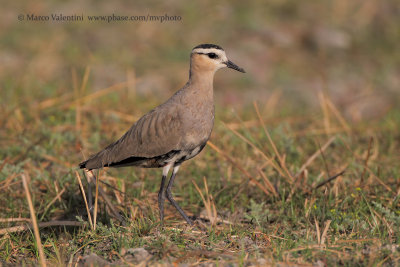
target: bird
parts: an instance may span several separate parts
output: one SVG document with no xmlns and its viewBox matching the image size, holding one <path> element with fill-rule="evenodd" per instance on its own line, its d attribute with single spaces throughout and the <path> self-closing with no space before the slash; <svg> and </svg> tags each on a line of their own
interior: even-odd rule
<svg viewBox="0 0 400 267">
<path fill-rule="evenodd" d="M 171 190 L 178 171 L 183 162 L 196 156 L 202 151 L 210 137 L 214 123 L 215 112 L 213 92 L 213 81 L 216 71 L 225 67 L 244 73 L 246 71 L 228 59 L 224 50 L 221 46 L 213 44 L 200 44 L 192 49 L 190 56 L 190 65 L 189 78 L 186 84 L 165 102 L 150 111 L 133 124 L 129 130 L 119 139 L 79 164 L 80 168 L 88 171 L 105 167 L 118 167 L 135 166 L 145 168 L 162 168 L 162 175 L 160 188 L 158 194 L 158 204 L 161 225 L 164 220 L 164 203 L 166 197 L 190 226 L 194 224 L 174 199 Z M 172 167 L 172 173 L 167 184 L 167 177 Z"/>
</svg>

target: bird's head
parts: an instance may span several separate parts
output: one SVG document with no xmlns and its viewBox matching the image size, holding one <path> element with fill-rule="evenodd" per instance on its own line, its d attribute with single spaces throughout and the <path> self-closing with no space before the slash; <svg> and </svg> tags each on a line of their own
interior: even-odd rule
<svg viewBox="0 0 400 267">
<path fill-rule="evenodd" d="M 198 72 L 207 71 L 215 72 L 219 69 L 226 67 L 236 70 L 240 72 L 245 73 L 244 69 L 241 68 L 228 59 L 224 50 L 220 46 L 212 44 L 202 44 L 193 48 L 191 55 L 191 67 L 193 71 L 200 71 Z"/>
</svg>

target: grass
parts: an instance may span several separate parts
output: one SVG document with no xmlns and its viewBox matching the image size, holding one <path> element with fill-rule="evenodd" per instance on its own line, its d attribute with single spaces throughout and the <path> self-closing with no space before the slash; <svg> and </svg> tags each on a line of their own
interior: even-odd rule
<svg viewBox="0 0 400 267">
<path fill-rule="evenodd" d="M 370 130 L 371 125 L 352 125 L 349 133 L 339 126 L 340 122 L 332 118 L 331 127 L 342 131 L 334 134 L 307 134 L 313 130 L 320 129 L 330 132 L 323 124 L 324 118 L 322 113 L 305 123 L 303 119 L 291 124 L 291 117 L 284 116 L 264 130 L 266 122 L 239 121 L 232 119 L 230 123 L 217 122 L 211 145 L 195 160 L 186 163 L 179 174 L 174 194 L 185 210 L 199 219 L 199 228 L 189 228 L 172 207 L 167 204 L 166 227 L 160 228 L 158 224 L 157 193 L 160 175 L 158 170 L 125 169 L 115 170 L 108 169 L 100 173 L 100 179 L 113 187 L 101 185 L 127 220 L 127 225 L 121 225 L 107 210 L 100 197 L 97 230 L 92 230 L 87 222 L 85 206 L 74 173 L 74 162 L 80 161 L 79 146 L 70 145 L 80 141 L 83 132 L 88 133 L 86 143 L 108 143 L 110 136 L 105 137 L 106 141 L 99 139 L 102 125 L 95 120 L 82 123 L 80 133 L 74 124 L 76 109 L 68 108 L 64 113 L 41 117 L 40 123 L 51 129 L 40 129 L 36 120 L 23 117 L 29 136 L 36 136 L 32 143 L 24 136 L 15 137 L 13 149 L 9 148 L 1 169 L 3 197 L 1 202 L 3 218 L 30 218 L 21 184 L 21 173 L 26 172 L 31 176 L 30 188 L 39 221 L 82 221 L 82 227 L 60 227 L 40 228 L 41 238 L 48 263 L 62 264 L 78 261 L 82 256 L 93 252 L 107 260 L 123 263 L 124 256 L 121 252 L 133 247 L 144 247 L 150 254 L 150 262 L 174 263 L 199 262 L 252 264 L 263 258 L 270 264 L 280 262 L 313 263 L 320 261 L 332 264 L 392 264 L 399 260 L 399 241 L 398 230 L 400 226 L 398 168 L 394 162 L 398 159 L 396 133 L 390 130 L 392 124 L 397 125 L 400 114 L 392 113 L 374 124 L 374 134 L 365 135 L 361 133 Z M 32 231 L 20 231 L 2 236 L 0 257 L 6 262 L 16 263 L 36 261 L 38 251 Z M 318 188 L 318 184 L 345 169 L 344 174 Z M 316 151 L 318 156 L 301 172 L 297 173 Z M 119 120 L 110 120 L 111 124 L 124 129 Z M 3 228 L 22 223 L 3 223 Z M 58 119 L 52 123 L 52 116 L 59 116 L 66 120 Z M 329 146 L 321 150 L 330 137 Z M 275 154 L 272 146 L 276 146 L 279 156 Z M 85 110 L 85 118 L 93 112 Z M 61 197 L 53 201 L 62 189 Z M 214 218 L 213 207 L 218 215 Z M 255 109 L 252 117 L 257 118 Z M 267 133 L 272 137 L 270 143 Z M 250 122 L 255 126 L 246 126 Z"/>
<path fill-rule="evenodd" d="M 398 83 L 399 55 L 397 45 L 400 40 L 394 2 L 380 3 L 371 1 L 303 3 L 288 1 L 273 1 L 267 5 L 255 0 L 244 5 L 238 0 L 211 8 L 211 2 L 185 4 L 167 11 L 183 15 L 183 22 L 159 25 L 154 23 L 130 24 L 64 24 L 16 22 L 5 22 L 0 43 L 0 60 L 5 60 L 0 75 L 0 264 L 39 264 L 40 246 L 30 225 L 30 211 L 21 176 L 26 177 L 39 228 L 42 247 L 48 265 L 74 265 L 85 260 L 99 261 L 92 253 L 107 261 L 119 264 L 155 264 L 272 265 L 276 264 L 391 266 L 399 264 L 400 258 L 400 152 L 400 119 Z M 169 97 L 187 78 L 187 55 L 192 47 L 205 41 L 218 43 L 224 47 L 233 61 L 247 70 L 246 76 L 224 70 L 218 72 L 215 79 L 216 121 L 210 142 L 198 157 L 182 164 L 173 189 L 174 196 L 186 212 L 197 219 L 196 227 L 189 227 L 172 206 L 166 203 L 166 226 L 159 226 L 157 198 L 161 177 L 161 170 L 132 168 L 106 169 L 100 172 L 100 186 L 126 222 L 122 225 L 109 210 L 103 195 L 99 196 L 96 229 L 90 225 L 76 172 L 80 161 L 117 139 L 143 114 Z M 44 13 L 54 11 L 48 4 L 41 2 L 41 8 L 29 7 L 25 9 L 8 4 L 3 7 L 12 15 L 39 10 Z M 147 12 L 147 6 L 130 7 L 117 2 L 115 8 L 127 12 Z M 108 14 L 109 7 L 98 2 L 90 13 Z M 151 7 L 152 13 L 165 13 L 165 6 L 157 5 Z M 209 10 L 205 20 L 198 14 L 198 10 Z M 80 173 L 85 192 L 87 179 Z M 134 248 L 144 248 L 147 253 L 141 254 Z"/>
</svg>

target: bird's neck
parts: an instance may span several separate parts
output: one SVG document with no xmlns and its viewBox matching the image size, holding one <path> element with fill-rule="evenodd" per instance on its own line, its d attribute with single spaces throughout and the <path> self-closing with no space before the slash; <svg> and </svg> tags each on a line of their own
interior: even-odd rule
<svg viewBox="0 0 400 267">
<path fill-rule="evenodd" d="M 212 97 L 213 95 L 213 82 L 215 71 L 195 71 L 191 70 L 190 72 L 189 79 L 188 83 L 190 84 L 192 88 L 196 88 L 196 90 L 200 90 Z"/>
</svg>

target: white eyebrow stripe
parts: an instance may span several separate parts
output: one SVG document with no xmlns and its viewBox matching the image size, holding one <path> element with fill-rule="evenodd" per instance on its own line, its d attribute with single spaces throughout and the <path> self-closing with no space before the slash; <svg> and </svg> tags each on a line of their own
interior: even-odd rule
<svg viewBox="0 0 400 267">
<path fill-rule="evenodd" d="M 214 53 L 219 55 L 223 50 L 221 50 L 213 48 L 197 48 L 192 51 L 192 53 L 199 53 L 203 54 Z"/>
</svg>

